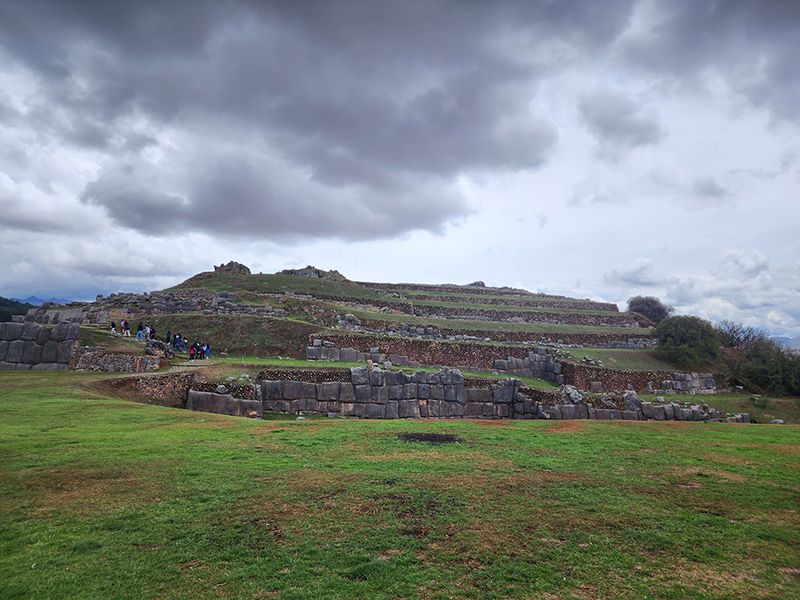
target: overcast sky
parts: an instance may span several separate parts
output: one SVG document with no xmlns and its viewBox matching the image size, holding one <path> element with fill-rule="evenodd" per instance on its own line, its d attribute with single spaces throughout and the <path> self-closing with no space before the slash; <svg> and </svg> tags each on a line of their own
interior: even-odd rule
<svg viewBox="0 0 800 600">
<path fill-rule="evenodd" d="M 0 295 L 93 299 L 97 293 L 160 290 L 232 259 L 264 274 L 309 265 L 338 270 L 353 280 L 510 285 L 536 291 L 621 303 L 634 295 L 656 295 L 679 312 L 715 321 L 728 318 L 790 337 L 800 333 L 800 3 L 792 0 L 380 1 L 78 1 L 0 0 Z"/>
</svg>

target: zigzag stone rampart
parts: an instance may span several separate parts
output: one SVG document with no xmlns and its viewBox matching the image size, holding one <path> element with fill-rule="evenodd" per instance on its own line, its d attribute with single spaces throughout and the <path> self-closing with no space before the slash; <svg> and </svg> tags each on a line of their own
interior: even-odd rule
<svg viewBox="0 0 800 600">
<path fill-rule="evenodd" d="M 630 391 L 614 402 L 608 397 L 587 399 L 571 386 L 566 386 L 558 392 L 525 388 L 518 379 L 483 381 L 480 386 L 468 385 L 459 370 L 441 369 L 437 372 L 419 371 L 408 373 L 401 371 L 387 371 L 366 366 L 349 369 L 349 380 L 313 382 L 284 379 L 259 379 L 254 386 L 255 400 L 248 394 L 218 386 L 216 392 L 192 389 L 188 392 L 187 409 L 231 415 L 258 417 L 265 413 L 380 419 L 417 418 L 541 419 L 552 420 L 592 419 L 597 420 L 669 420 L 703 422 L 750 422 L 746 413 L 729 416 L 704 404 L 658 403 L 641 402 L 635 392 Z"/>
</svg>

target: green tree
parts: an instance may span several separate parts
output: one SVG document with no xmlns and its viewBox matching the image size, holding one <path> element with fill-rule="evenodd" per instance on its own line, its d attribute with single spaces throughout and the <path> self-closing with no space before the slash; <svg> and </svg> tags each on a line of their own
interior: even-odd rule
<svg viewBox="0 0 800 600">
<path fill-rule="evenodd" d="M 628 312 L 633 312 L 641 314 L 657 324 L 669 316 L 670 316 L 674 309 L 663 304 L 658 298 L 654 297 L 635 296 L 628 299 Z"/>
<path fill-rule="evenodd" d="M 719 341 L 716 330 L 709 322 L 694 316 L 676 316 L 663 319 L 655 329 L 654 334 L 658 341 L 656 354 L 661 358 L 680 367 L 692 367 L 707 360 L 713 359 L 719 356 Z"/>
<path fill-rule="evenodd" d="M 6 322 L 11 321 L 12 315 L 25 315 L 30 308 L 35 308 L 34 305 L 27 303 L 22 303 L 2 297 L 0 297 L 0 322 Z"/>
</svg>

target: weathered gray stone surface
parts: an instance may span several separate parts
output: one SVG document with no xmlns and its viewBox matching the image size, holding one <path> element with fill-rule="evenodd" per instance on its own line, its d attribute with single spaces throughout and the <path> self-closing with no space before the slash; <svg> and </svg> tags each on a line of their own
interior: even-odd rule
<svg viewBox="0 0 800 600">
<path fill-rule="evenodd" d="M 188 394 L 187 403 L 187 409 L 196 411 L 235 416 L 254 418 L 261 418 L 263 411 L 263 406 L 261 402 L 250 400 L 244 400 L 236 398 L 228 394 L 220 394 L 190 390 Z"/>
<path fill-rule="evenodd" d="M 22 357 L 24 352 L 25 346 L 25 342 L 20 339 L 9 342 L 8 349 L 6 355 L 6 362 L 13 363 L 18 363 L 22 362 Z"/>
</svg>

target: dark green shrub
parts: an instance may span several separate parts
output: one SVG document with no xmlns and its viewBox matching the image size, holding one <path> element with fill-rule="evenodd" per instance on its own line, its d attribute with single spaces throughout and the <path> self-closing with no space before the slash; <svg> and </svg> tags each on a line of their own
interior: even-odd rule
<svg viewBox="0 0 800 600">
<path fill-rule="evenodd" d="M 691 367 L 715 358 L 719 357 L 719 340 L 712 324 L 695 316 L 677 316 L 664 318 L 655 329 L 654 334 L 658 341 L 656 353 L 659 358 L 681 367 Z"/>
<path fill-rule="evenodd" d="M 656 297 L 651 297 L 635 296 L 628 299 L 628 312 L 635 312 L 645 316 L 652 321 L 657 324 L 667 317 L 673 312 L 673 308 L 665 305 Z"/>
</svg>

